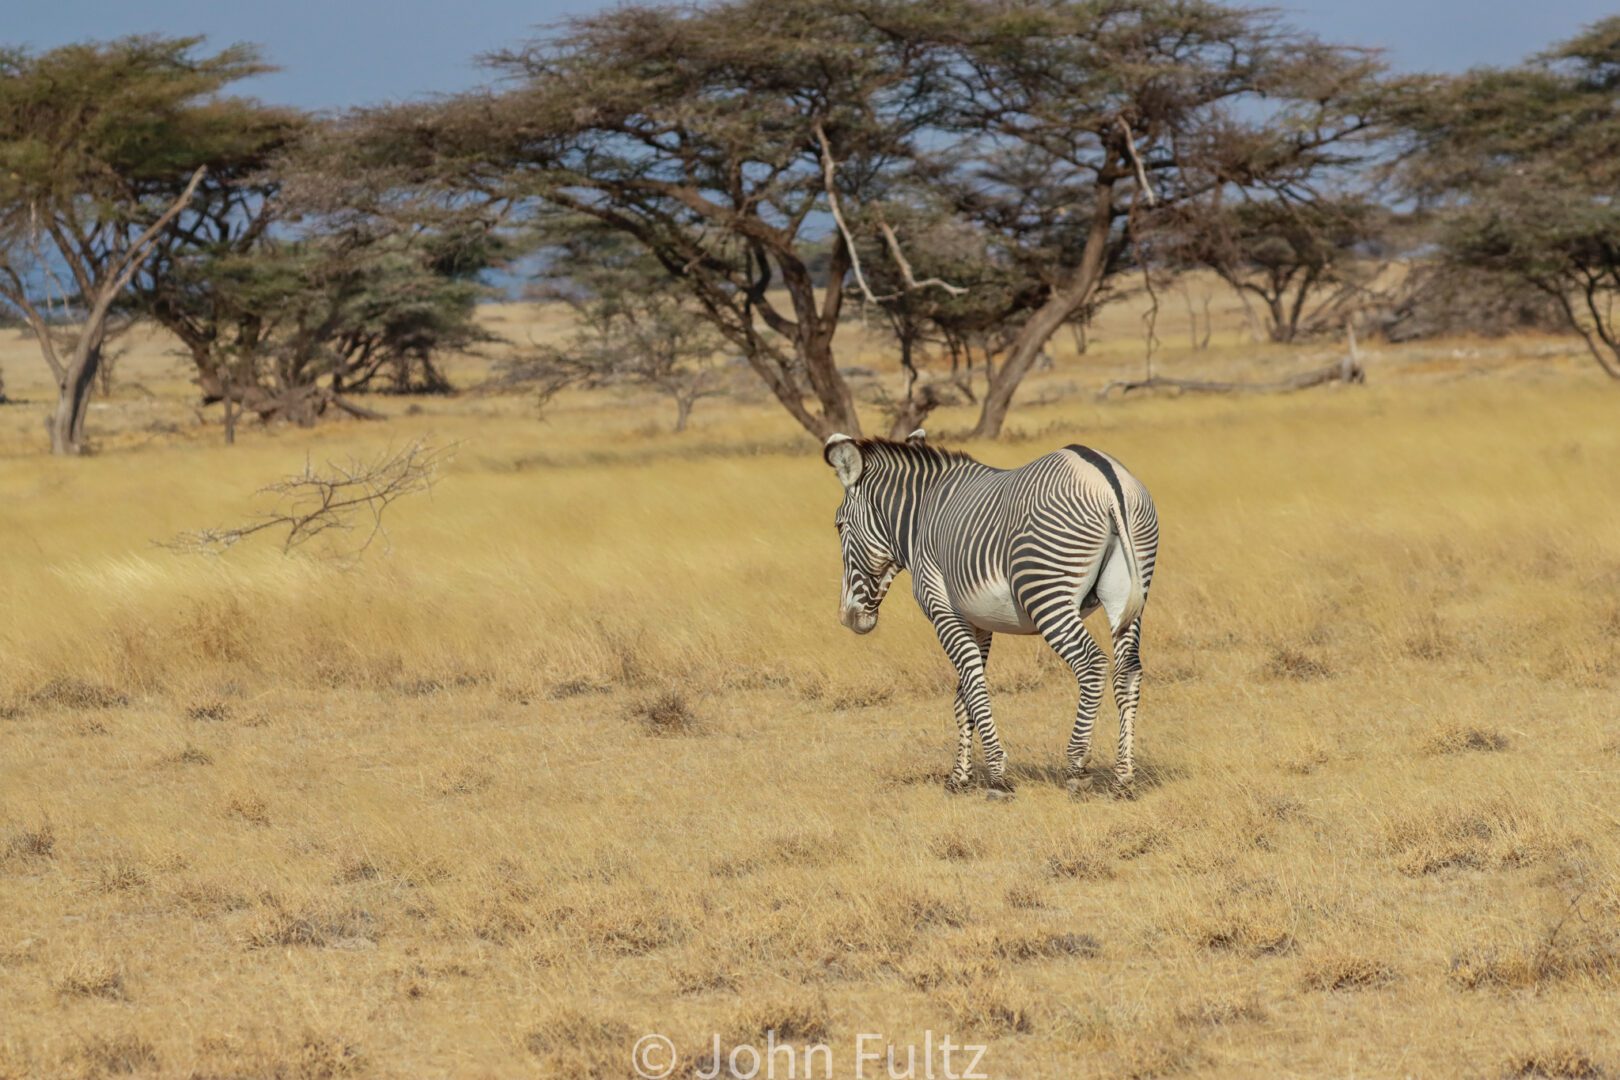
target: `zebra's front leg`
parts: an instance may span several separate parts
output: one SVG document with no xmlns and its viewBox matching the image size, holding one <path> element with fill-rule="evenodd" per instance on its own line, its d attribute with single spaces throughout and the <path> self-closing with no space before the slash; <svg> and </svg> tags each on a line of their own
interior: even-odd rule
<svg viewBox="0 0 1620 1080">
<path fill-rule="evenodd" d="M 1065 607 L 1038 621 L 1037 628 L 1051 648 L 1069 665 L 1077 680 L 1079 692 L 1075 721 L 1066 749 L 1066 772 L 1073 780 L 1083 777 L 1089 762 L 1093 730 L 1101 699 L 1108 659 L 1084 625 L 1077 610 Z"/>
<path fill-rule="evenodd" d="M 1113 688 L 1119 711 L 1119 738 L 1115 770 L 1116 781 L 1123 791 L 1131 791 L 1134 780 L 1134 723 L 1139 701 L 1142 671 L 1140 660 L 1141 619 L 1137 618 L 1120 634 L 1116 636 L 1113 678 Z"/>
<path fill-rule="evenodd" d="M 1012 790 L 1005 778 L 1006 756 L 992 721 L 985 675 L 985 665 L 989 644 L 989 635 L 972 626 L 959 616 L 947 610 L 937 610 L 930 614 L 940 641 L 958 674 L 959 723 L 964 715 L 970 727 L 959 730 L 958 759 L 953 781 L 961 774 L 964 781 L 967 761 L 962 748 L 970 746 L 971 733 L 977 731 L 984 752 L 987 772 L 992 787 L 1003 791 Z"/>
<path fill-rule="evenodd" d="M 969 706 L 966 681 L 959 677 L 953 707 L 958 729 L 958 740 L 956 761 L 946 785 L 948 791 L 955 792 L 965 790 L 971 780 L 971 754 L 974 726 Z M 991 640 L 991 633 L 974 628 L 974 635 L 979 653 L 981 669 L 986 666 Z"/>
</svg>

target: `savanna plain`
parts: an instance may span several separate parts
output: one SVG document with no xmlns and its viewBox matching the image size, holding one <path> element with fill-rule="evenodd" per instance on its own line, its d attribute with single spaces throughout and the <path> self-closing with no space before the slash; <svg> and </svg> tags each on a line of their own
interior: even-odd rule
<svg viewBox="0 0 1620 1080">
<path fill-rule="evenodd" d="M 977 1071 L 992 1078 L 1119 1076 L 1602 1076 L 1620 1070 L 1620 445 L 1615 395 L 1568 341 L 1545 338 L 1365 346 L 1369 384 L 1274 396 L 1096 398 L 1105 381 L 1139 369 L 1142 341 L 1129 312 L 1026 384 L 1004 441 L 964 443 L 968 409 L 937 412 L 930 438 L 1008 465 L 1076 440 L 1114 453 L 1155 493 L 1164 535 L 1145 627 L 1136 797 L 1108 791 L 1114 714 L 1105 698 L 1093 787 L 1071 795 L 1059 768 L 1077 694 L 1069 671 L 1035 639 L 998 637 L 989 682 L 1018 794 L 1009 801 L 943 791 L 954 742 L 951 671 L 901 579 L 874 634 L 859 640 L 837 624 L 836 482 L 812 442 L 763 400 L 703 401 L 684 435 L 669 434 L 671 406 L 627 391 L 563 396 L 542 413 L 520 395 L 383 399 L 389 421 L 244 431 L 223 447 L 216 414 L 200 419 L 171 343 L 137 330 L 90 422 L 101 453 L 79 461 L 48 458 L 40 419 L 49 395 L 23 336 L 0 335 L 10 405 L 0 407 L 0 1076 L 361 1077 L 623 1077 L 641 1035 L 667 1036 L 681 1076 L 709 1073 L 736 1046 L 828 1044 L 834 1076 L 855 1077 L 857 1036 L 923 1077 L 925 1045 L 984 1044 Z M 204 556 L 154 543 L 263 511 L 262 486 L 313 462 L 379 455 L 422 436 L 453 453 L 433 491 L 393 505 L 384 537 L 356 556 L 344 536 L 284 554 L 269 536 Z M 1254 347 L 1228 334 L 1206 350 L 1166 345 L 1166 373 L 1257 375 L 1317 364 L 1334 346 Z M 513 338 L 545 330 L 550 313 L 509 306 L 487 316 Z M 877 343 L 857 343 L 844 360 L 892 373 Z M 486 361 L 464 357 L 451 372 L 470 387 Z"/>
</svg>

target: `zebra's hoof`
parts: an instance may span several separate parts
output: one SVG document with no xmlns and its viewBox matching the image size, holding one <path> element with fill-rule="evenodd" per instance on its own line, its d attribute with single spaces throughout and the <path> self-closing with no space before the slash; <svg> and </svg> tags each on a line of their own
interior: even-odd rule
<svg viewBox="0 0 1620 1080">
<path fill-rule="evenodd" d="M 1082 774 L 1069 777 L 1064 785 L 1067 792 L 1073 795 L 1083 794 L 1093 789 L 1095 782 L 1095 778 L 1088 774 Z"/>
<path fill-rule="evenodd" d="M 1006 787 L 993 787 L 986 792 L 986 801 L 1005 801 L 1013 799 L 1016 793 L 1010 788 Z"/>
<path fill-rule="evenodd" d="M 1127 801 L 1136 799 L 1136 788 L 1132 779 L 1121 779 L 1116 777 L 1112 785 L 1112 794 L 1115 799 Z"/>
<path fill-rule="evenodd" d="M 970 788 L 970 783 L 969 779 L 952 776 L 945 781 L 944 789 L 947 794 L 961 794 L 966 792 Z"/>
</svg>

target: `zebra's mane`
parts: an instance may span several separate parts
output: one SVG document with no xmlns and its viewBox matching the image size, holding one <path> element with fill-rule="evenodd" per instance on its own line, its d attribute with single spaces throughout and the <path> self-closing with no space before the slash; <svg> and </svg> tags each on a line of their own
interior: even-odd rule
<svg viewBox="0 0 1620 1080">
<path fill-rule="evenodd" d="M 979 464 L 972 456 L 963 451 L 940 448 L 924 442 L 899 441 L 878 437 L 864 437 L 853 441 L 860 450 L 864 459 L 874 452 L 877 459 L 908 461 L 923 460 L 945 464 L 968 463 Z"/>
</svg>

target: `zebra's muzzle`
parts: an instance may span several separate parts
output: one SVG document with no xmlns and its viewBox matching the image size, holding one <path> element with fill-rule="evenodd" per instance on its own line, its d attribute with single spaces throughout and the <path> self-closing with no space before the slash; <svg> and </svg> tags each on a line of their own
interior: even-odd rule
<svg viewBox="0 0 1620 1080">
<path fill-rule="evenodd" d="M 876 610 L 869 610 L 863 607 L 846 605 L 841 609 L 840 618 L 842 624 L 857 634 L 866 634 L 875 628 L 878 620 L 878 614 Z"/>
</svg>

